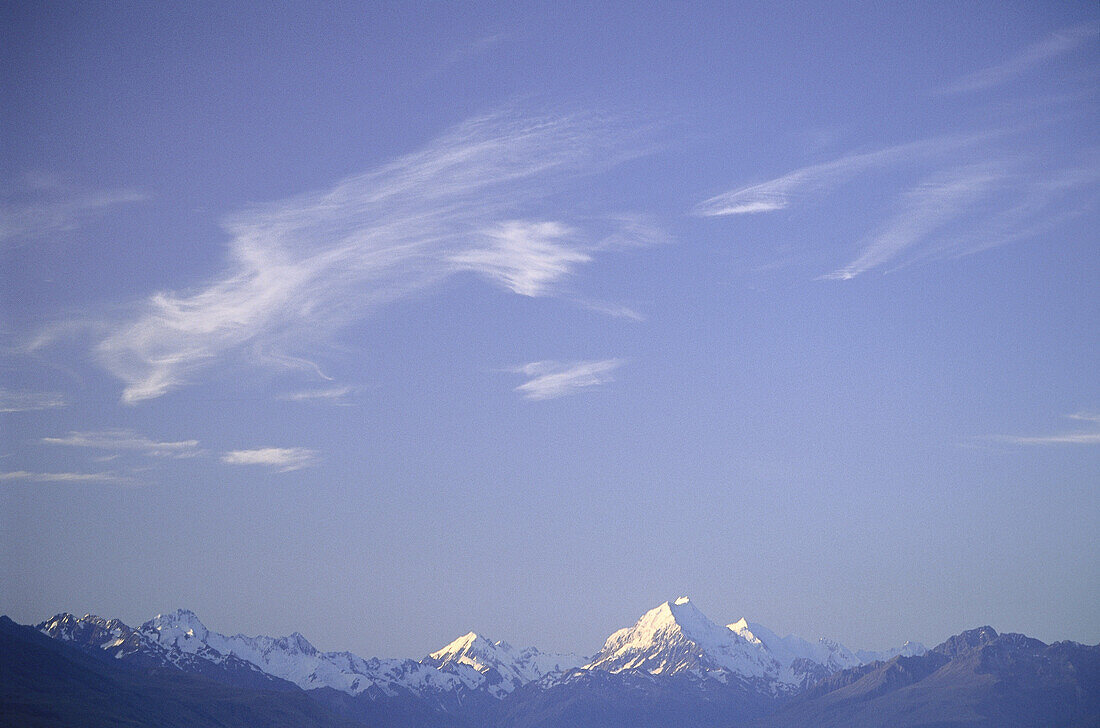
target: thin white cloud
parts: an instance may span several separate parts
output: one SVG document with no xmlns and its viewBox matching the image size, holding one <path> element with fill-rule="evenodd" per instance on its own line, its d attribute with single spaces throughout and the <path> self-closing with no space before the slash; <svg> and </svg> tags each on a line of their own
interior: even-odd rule
<svg viewBox="0 0 1100 728">
<path fill-rule="evenodd" d="M 951 220 L 965 213 L 982 197 L 988 194 L 992 187 L 1003 180 L 1004 174 L 987 166 L 957 170 L 948 176 L 927 181 L 908 191 L 902 198 L 902 211 L 884 225 L 862 249 L 856 259 L 847 265 L 823 277 L 827 279 L 848 280 L 890 261 L 906 250 L 923 241 L 931 234 Z"/>
<path fill-rule="evenodd" d="M 1016 56 L 1002 63 L 968 74 L 938 91 L 941 95 L 971 92 L 1002 85 L 1021 75 L 1044 62 L 1074 50 L 1083 44 L 1098 37 L 1095 27 L 1088 25 L 1060 29 L 1048 37 L 1033 44 Z"/>
<path fill-rule="evenodd" d="M 1090 423 L 1093 427 L 1089 429 L 1045 435 L 1030 436 L 996 435 L 992 439 L 1017 445 L 1030 446 L 1057 445 L 1100 445 L 1100 414 L 1084 412 L 1067 415 L 1069 419 Z"/>
<path fill-rule="evenodd" d="M 1036 236 L 1068 220 L 1078 217 L 1096 206 L 1095 188 L 1100 180 L 1100 162 L 1093 153 L 1093 166 L 1062 170 L 1046 175 L 1035 175 L 1019 187 L 1015 202 L 996 212 L 969 231 L 956 235 L 944 251 L 933 251 L 961 257 Z"/>
<path fill-rule="evenodd" d="M 345 404 L 348 397 L 360 391 L 361 387 L 347 385 L 332 387 L 302 390 L 281 395 L 279 399 L 296 402 L 325 402 L 337 404 Z"/>
<path fill-rule="evenodd" d="M 896 195 L 894 215 L 871 228 L 875 232 L 855 234 L 862 242 L 854 260 L 819 277 L 844 281 L 889 263 L 894 269 L 927 257 L 956 258 L 1039 235 L 1065 221 L 1096 208 L 1100 167 L 1094 151 L 1083 151 L 1074 168 L 1052 169 L 1049 160 L 1031 160 L 993 148 L 989 142 L 1014 133 L 1009 131 L 936 138 L 846 156 L 821 164 L 805 167 L 764 183 L 739 188 L 699 203 L 693 213 L 704 216 L 726 216 L 780 210 L 813 197 L 822 197 L 833 189 L 857 177 L 921 174 L 925 180 Z M 860 225 L 869 220 L 851 214 L 851 200 L 835 200 L 829 210 L 844 206 L 844 215 Z"/>
<path fill-rule="evenodd" d="M 182 458 L 193 457 L 202 453 L 197 440 L 158 442 L 130 430 L 120 429 L 111 430 L 72 432 L 63 437 L 48 437 L 40 439 L 43 444 L 97 449 L 113 451 L 134 451 L 150 456 Z"/>
<path fill-rule="evenodd" d="M 528 296 L 547 295 L 578 266 L 591 262 L 603 238 L 566 221 L 522 218 L 522 208 L 568 176 L 595 171 L 637 153 L 638 134 L 607 121 L 590 117 L 523 118 L 501 114 L 470 120 L 423 149 L 376 170 L 344 180 L 330 190 L 244 211 L 224 223 L 231 237 L 229 269 L 205 286 L 192 292 L 162 292 L 142 303 L 132 317 L 118 324 L 96 347 L 98 360 L 125 385 L 122 401 L 132 403 L 158 396 L 194 380 L 205 367 L 225 362 L 313 367 L 308 357 L 341 326 L 361 317 L 378 305 L 415 294 L 458 272 L 473 271 L 514 292 Z"/>
<path fill-rule="evenodd" d="M 133 483 L 134 479 L 109 472 L 90 473 L 64 472 L 46 473 L 22 471 L 10 471 L 8 472 L 0 472 L 0 482 L 13 481 L 22 481 L 44 483 L 100 482 L 105 483 Z"/>
<path fill-rule="evenodd" d="M 1004 441 L 1020 445 L 1079 444 L 1100 444 L 1100 432 L 1076 432 L 1042 436 L 1005 436 L 997 438 Z"/>
<path fill-rule="evenodd" d="M 574 267 L 592 261 L 592 256 L 568 242 L 574 234 L 568 227 L 553 222 L 531 223 L 512 221 L 482 232 L 488 245 L 457 253 L 449 258 L 460 270 L 471 270 L 499 283 L 517 294 L 533 297 L 544 295 L 552 284 L 570 273 Z"/>
<path fill-rule="evenodd" d="M 604 384 L 613 380 L 610 373 L 625 362 L 621 359 L 606 359 L 585 361 L 561 362 L 545 360 L 528 363 L 513 371 L 532 378 L 515 388 L 530 400 L 546 400 L 576 393 L 584 389 Z"/>
<path fill-rule="evenodd" d="M 222 455 L 221 462 L 236 465 L 258 465 L 272 468 L 282 472 L 288 472 L 304 468 L 317 463 L 317 451 L 303 448 L 271 448 L 229 451 Z"/>
<path fill-rule="evenodd" d="M 144 192 L 128 189 L 116 189 L 76 195 L 70 195 L 60 199 L 40 200 L 18 204 L 0 204 L 0 244 L 10 240 L 37 239 L 50 235 L 73 230 L 89 218 L 117 205 L 142 201 L 148 197 Z"/>
<path fill-rule="evenodd" d="M 639 322 L 644 322 L 646 318 L 643 314 L 628 306 L 621 304 L 597 300 L 580 298 L 582 299 L 575 299 L 575 303 L 584 308 L 595 312 L 615 318 L 621 318 Z"/>
<path fill-rule="evenodd" d="M 702 201 L 691 211 L 697 216 L 710 217 L 762 213 L 785 209 L 797 198 L 826 191 L 858 175 L 889 165 L 923 161 L 977 142 L 989 135 L 968 135 L 939 137 L 901 144 L 872 151 L 849 154 L 830 161 L 800 168 L 779 177 L 760 183 L 737 188 Z"/>
<path fill-rule="evenodd" d="M 58 408 L 67 406 L 65 398 L 61 393 L 48 392 L 18 391 L 0 388 L 0 413 L 11 413 Z"/>
</svg>

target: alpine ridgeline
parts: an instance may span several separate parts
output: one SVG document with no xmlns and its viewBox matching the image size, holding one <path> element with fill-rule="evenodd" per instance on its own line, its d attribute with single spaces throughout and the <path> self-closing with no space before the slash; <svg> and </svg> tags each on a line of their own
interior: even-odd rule
<svg viewBox="0 0 1100 728">
<path fill-rule="evenodd" d="M 953 701 L 966 694 L 969 726 L 1027 725 L 1028 705 L 1048 716 L 1060 714 L 1041 698 L 996 714 L 1001 723 L 985 721 L 991 704 L 981 691 L 1008 689 L 996 680 L 996 668 L 1004 665 L 1016 696 L 1039 696 L 1049 689 L 1076 701 L 1067 714 L 1091 716 L 1098 688 L 1100 649 L 1062 642 L 1050 647 L 1019 635 L 997 635 L 991 628 L 964 633 L 929 651 L 917 642 L 881 652 L 854 651 L 827 638 L 811 642 L 795 636 L 780 637 L 762 625 L 742 619 L 724 626 L 711 621 L 685 596 L 648 610 L 633 626 L 616 631 L 591 659 L 494 642 L 472 631 L 420 660 L 363 658 L 348 652 L 320 652 L 299 633 L 284 637 L 225 635 L 209 630 L 187 609 L 158 616 L 135 629 L 115 619 L 61 614 L 36 626 L 37 630 L 87 655 L 97 655 L 118 670 L 194 675 L 241 690 L 304 694 L 354 726 L 498 726 L 502 728 L 636 726 L 825 725 L 824 718 L 855 726 L 893 725 L 890 707 L 911 712 L 914 690 L 949 714 Z M 871 699 L 883 702 L 879 711 L 867 708 Z"/>
</svg>

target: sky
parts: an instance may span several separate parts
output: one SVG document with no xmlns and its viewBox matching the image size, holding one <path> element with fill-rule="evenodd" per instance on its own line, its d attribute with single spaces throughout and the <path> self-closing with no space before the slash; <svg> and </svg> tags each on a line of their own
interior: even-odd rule
<svg viewBox="0 0 1100 728">
<path fill-rule="evenodd" d="M 303 634 L 321 649 L 417 658 L 470 630 L 515 644 L 591 655 L 609 634 L 663 601 L 685 594 L 720 624 L 747 617 L 783 634 L 833 638 L 857 649 L 939 640 L 982 624 L 1043 639 L 1100 643 L 1100 183 L 1100 10 L 1094 2 L 600 3 L 583 9 L 560 3 L 6 3 L 0 11 L 0 613 L 30 624 L 64 611 L 117 617 L 132 625 L 183 606 L 222 633 Z"/>
</svg>

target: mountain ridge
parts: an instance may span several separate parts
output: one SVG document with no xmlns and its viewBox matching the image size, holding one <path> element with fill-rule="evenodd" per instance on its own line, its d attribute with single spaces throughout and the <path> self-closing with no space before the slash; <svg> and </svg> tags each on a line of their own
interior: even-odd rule
<svg viewBox="0 0 1100 728">
<path fill-rule="evenodd" d="M 640 728 L 690 725 L 723 728 L 743 726 L 846 725 L 829 717 L 846 714 L 852 726 L 883 726 L 859 711 L 874 703 L 912 712 L 913 695 L 933 696 L 922 704 L 953 705 L 984 728 L 988 717 L 1009 714 L 993 705 L 1006 684 L 1030 701 L 1016 712 L 1060 716 L 1034 688 L 1035 684 L 1081 703 L 1074 714 L 1088 715 L 1097 699 L 1076 675 L 1100 676 L 1100 648 L 1060 642 L 1052 646 L 1022 635 L 999 634 L 989 626 L 957 633 L 929 651 L 914 641 L 882 652 L 855 651 L 827 638 L 812 642 L 793 635 L 782 637 L 745 617 L 724 626 L 709 619 L 685 596 L 648 609 L 633 625 L 614 631 L 591 658 L 540 652 L 537 648 L 518 648 L 471 631 L 420 659 L 361 657 L 350 652 L 321 652 L 299 631 L 283 637 L 226 635 L 207 629 L 195 613 L 185 609 L 158 615 L 134 629 L 115 619 L 62 613 L 35 626 L 37 631 L 107 662 L 160 674 L 192 674 L 243 690 L 302 691 L 326 710 L 359 724 L 403 728 L 425 725 L 506 728 L 598 728 L 629 724 Z"/>
</svg>

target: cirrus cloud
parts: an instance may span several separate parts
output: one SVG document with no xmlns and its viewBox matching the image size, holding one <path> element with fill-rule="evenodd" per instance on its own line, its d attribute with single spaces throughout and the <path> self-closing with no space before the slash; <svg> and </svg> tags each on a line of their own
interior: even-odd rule
<svg viewBox="0 0 1100 728">
<path fill-rule="evenodd" d="M 584 389 L 594 387 L 612 381 L 611 373 L 625 362 L 621 359 L 607 359 L 564 362 L 546 360 L 527 363 L 513 371 L 531 377 L 528 381 L 516 387 L 516 391 L 521 392 L 527 400 L 546 400 L 574 394 Z"/>
<path fill-rule="evenodd" d="M 193 457 L 202 453 L 197 440 L 172 441 L 156 441 L 128 429 L 112 429 L 97 431 L 73 431 L 62 437 L 46 437 L 41 439 L 42 444 L 89 448 L 113 451 L 134 451 L 151 456 L 180 458 Z"/>
<path fill-rule="evenodd" d="M 13 413 L 65 407 L 67 403 L 65 398 L 61 393 L 51 392 L 17 391 L 0 387 L 0 413 Z"/>
<path fill-rule="evenodd" d="M 131 316 L 115 323 L 94 349 L 99 362 L 125 385 L 121 400 L 130 404 L 159 396 L 196 380 L 207 367 L 231 362 L 318 370 L 308 357 L 337 330 L 383 304 L 414 295 L 457 273 L 469 270 L 522 296 L 549 296 L 576 267 L 592 262 L 597 252 L 619 246 L 636 232 L 629 225 L 603 220 L 614 231 L 597 233 L 567 220 L 523 217 L 524 206 L 571 176 L 594 172 L 638 153 L 635 133 L 607 120 L 589 116 L 523 117 L 512 114 L 497 114 L 469 120 L 421 150 L 372 171 L 343 180 L 328 190 L 242 211 L 223 223 L 230 237 L 228 268 L 194 291 L 158 293 L 136 306 Z"/>
<path fill-rule="evenodd" d="M 255 465 L 269 467 L 281 472 L 288 472 L 304 468 L 317 463 L 317 451 L 304 448 L 288 448 L 268 447 L 262 448 L 230 451 L 223 454 L 220 460 L 224 463 L 234 465 Z"/>
</svg>

